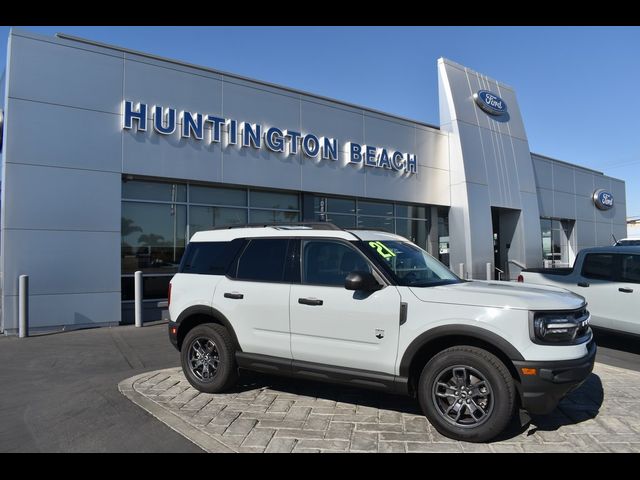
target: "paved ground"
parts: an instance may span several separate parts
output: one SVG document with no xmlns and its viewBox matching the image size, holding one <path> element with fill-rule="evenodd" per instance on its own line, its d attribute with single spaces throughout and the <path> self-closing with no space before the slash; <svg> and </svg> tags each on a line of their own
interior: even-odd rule
<svg viewBox="0 0 640 480">
<path fill-rule="evenodd" d="M 127 327 L 101 328 L 22 338 L 0 336 L 0 452 L 202 452 L 199 448 L 133 404 L 119 393 L 117 385 L 120 381 L 135 374 L 179 365 L 179 355 L 167 340 L 166 324 L 141 328 Z"/>
<path fill-rule="evenodd" d="M 158 421 L 119 392 L 117 385 L 126 378 L 179 366 L 179 355 L 167 340 L 166 323 L 137 329 L 133 327 L 103 328 L 37 336 L 26 339 L 0 336 L 0 452 L 64 451 L 153 452 L 202 452 L 200 448 L 172 429 L 185 423 L 171 412 L 168 423 Z M 277 443 L 289 444 L 295 437 L 286 437 L 296 430 L 308 431 L 306 441 L 296 443 L 297 451 L 303 448 L 318 449 L 311 440 L 335 440 L 336 447 L 345 445 L 339 430 L 351 430 L 356 447 L 366 445 L 374 437 L 380 440 L 377 449 L 397 448 L 401 445 L 408 450 L 424 448 L 499 450 L 519 451 L 519 437 L 529 439 L 526 449 L 548 448 L 543 442 L 563 439 L 553 444 L 559 451 L 577 443 L 575 450 L 582 451 L 581 444 L 608 451 L 615 442 L 616 450 L 637 449 L 638 407 L 634 398 L 640 398 L 640 383 L 635 376 L 627 374 L 609 376 L 606 367 L 599 365 L 588 385 L 590 394 L 578 390 L 569 400 L 577 405 L 547 419 L 550 424 L 539 423 L 537 432 L 530 435 L 514 426 L 503 442 L 489 446 L 459 445 L 439 436 L 420 417 L 414 403 L 406 399 L 361 390 L 341 389 L 311 382 L 295 382 L 261 376 L 245 377 L 244 390 L 225 397 L 230 401 L 225 414 L 213 423 L 212 427 L 236 407 L 251 403 L 253 409 L 263 409 L 276 417 L 287 417 L 293 427 L 275 436 L 275 424 L 254 421 L 251 443 L 259 433 L 267 435 L 263 429 L 272 429 Z M 610 336 L 597 338 L 599 345 L 598 361 L 640 370 L 640 344 L 637 340 Z M 368 424 L 391 425 L 400 415 L 402 431 L 377 432 L 367 431 Z M 595 420 L 579 421 L 594 414 L 598 403 L 599 377 L 605 386 L 604 404 Z M 328 418 L 325 408 L 355 410 L 355 419 L 350 420 L 346 411 L 336 412 L 325 428 L 320 428 Z M 294 410 L 276 412 L 299 394 L 301 404 L 291 404 Z M 406 440 L 394 440 L 394 436 L 401 433 L 415 434 Z M 242 421 L 226 433 L 228 437 L 244 426 Z M 305 420 L 294 420 L 296 415 L 306 415 L 307 408 L 311 408 Z M 619 386 L 634 381 L 635 390 Z M 207 410 L 217 408 L 213 398 Z M 325 439 L 313 438 L 324 431 Z M 274 399 L 267 407 L 259 403 Z M 237 420 L 244 420 L 243 414 L 238 411 Z M 433 440 L 430 446 L 420 438 Z M 182 383 L 177 390 L 187 389 Z M 203 433 L 208 442 L 213 438 Z M 302 404 L 311 401 L 316 406 Z"/>
<path fill-rule="evenodd" d="M 600 331 L 595 331 L 595 339 L 598 346 L 597 361 L 605 364 L 633 370 L 640 371 L 640 338 L 628 335 L 616 334 Z"/>
<path fill-rule="evenodd" d="M 640 373 L 599 364 L 582 387 L 566 398 L 552 415 L 534 419 L 528 428 L 521 428 L 515 422 L 501 438 L 490 444 L 473 444 L 451 440 L 439 434 L 418 411 L 416 403 L 410 399 L 360 390 L 300 381 L 289 381 L 261 375 L 246 375 L 236 390 L 223 394 L 201 394 L 190 386 L 178 367 L 146 373 L 121 382 L 120 389 L 126 396 L 206 450 L 213 452 L 458 452 L 640 452 Z"/>
</svg>

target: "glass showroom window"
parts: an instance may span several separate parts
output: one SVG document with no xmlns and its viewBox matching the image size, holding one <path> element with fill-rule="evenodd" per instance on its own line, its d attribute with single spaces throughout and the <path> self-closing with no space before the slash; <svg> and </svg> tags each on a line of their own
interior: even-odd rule
<svg viewBox="0 0 640 480">
<path fill-rule="evenodd" d="M 289 223 L 299 221 L 300 216 L 299 211 L 299 195 L 296 193 L 288 193 L 256 190 L 252 189 L 249 192 L 249 202 L 250 206 L 249 215 L 249 223 Z"/>
<path fill-rule="evenodd" d="M 395 233 L 403 236 L 427 251 L 429 251 L 427 243 L 429 230 L 431 222 L 430 215 L 430 209 L 425 206 L 421 206 L 402 204 L 395 204 L 395 212 L 396 216 L 395 221 L 396 229 Z"/>
<path fill-rule="evenodd" d="M 357 220 L 356 224 L 358 228 L 369 228 L 382 230 L 395 233 L 394 218 L 394 203 L 366 201 L 357 200 Z"/>
<path fill-rule="evenodd" d="M 133 300 L 133 274 L 137 269 L 144 273 L 143 292 L 144 300 L 158 300 L 166 298 L 169 281 L 178 268 L 186 244 L 194 233 L 212 228 L 251 223 L 298 222 L 300 217 L 299 194 L 242 188 L 234 188 L 125 179 L 123 183 L 121 256 L 122 260 L 122 300 Z"/>
<path fill-rule="evenodd" d="M 165 298 L 170 278 L 176 272 L 185 247 L 187 235 L 186 185 L 125 181 L 123 185 L 123 196 L 128 200 L 122 202 L 121 237 L 122 300 L 133 300 L 133 273 L 139 269 L 144 273 L 143 293 L 144 299 Z"/>
<path fill-rule="evenodd" d="M 575 250 L 572 244 L 572 234 L 575 222 L 572 220 L 568 220 L 548 218 L 540 218 L 543 258 L 543 264 L 545 268 L 564 267 L 571 267 L 575 258 Z"/>
<path fill-rule="evenodd" d="M 356 227 L 356 200 L 343 198 L 314 196 L 314 211 L 317 220 L 322 221 L 330 222 L 342 228 L 352 228 Z"/>
<path fill-rule="evenodd" d="M 189 185 L 189 237 L 199 231 L 206 230 L 217 227 L 221 227 L 248 223 L 247 216 L 248 197 L 246 189 L 240 189 L 191 185 Z"/>
<path fill-rule="evenodd" d="M 428 250 L 427 239 L 430 225 L 429 208 L 423 205 L 414 205 L 401 203 L 383 202 L 346 198 L 319 196 L 314 196 L 314 211 L 317 220 L 331 222 L 342 228 L 369 228 L 382 230 L 401 235 L 423 248 Z"/>
</svg>

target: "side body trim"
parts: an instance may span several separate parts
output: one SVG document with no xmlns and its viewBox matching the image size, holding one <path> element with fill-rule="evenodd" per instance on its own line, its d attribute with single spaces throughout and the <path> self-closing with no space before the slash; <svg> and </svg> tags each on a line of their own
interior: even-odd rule
<svg viewBox="0 0 640 480">
<path fill-rule="evenodd" d="M 408 395 L 408 379 L 388 374 L 344 367 L 327 365 L 311 362 L 285 359 L 266 355 L 241 352 L 236 352 L 236 360 L 240 368 L 271 374 L 318 381 L 330 383 L 347 385 L 405 395 Z"/>
</svg>

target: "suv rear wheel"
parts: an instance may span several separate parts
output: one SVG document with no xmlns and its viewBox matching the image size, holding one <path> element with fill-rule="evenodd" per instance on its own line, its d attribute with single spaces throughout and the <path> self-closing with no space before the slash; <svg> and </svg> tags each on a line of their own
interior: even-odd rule
<svg viewBox="0 0 640 480">
<path fill-rule="evenodd" d="M 433 426 L 443 435 L 459 440 L 474 442 L 482 442 L 490 440 L 502 432 L 513 417 L 515 401 L 515 387 L 511 375 L 502 361 L 488 351 L 473 346 L 458 346 L 444 350 L 433 357 L 424 367 L 418 385 L 418 398 L 423 411 Z"/>
<path fill-rule="evenodd" d="M 230 336 L 226 328 L 217 324 L 201 324 L 189 331 L 184 340 L 181 351 L 181 360 L 183 372 L 190 384 L 200 392 L 209 393 L 216 393 L 221 392 L 231 387 L 236 383 L 238 376 L 235 358 L 235 350 Z"/>
</svg>

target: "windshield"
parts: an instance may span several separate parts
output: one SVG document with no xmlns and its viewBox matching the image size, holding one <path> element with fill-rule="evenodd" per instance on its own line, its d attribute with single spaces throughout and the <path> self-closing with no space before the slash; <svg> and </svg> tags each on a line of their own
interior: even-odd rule
<svg viewBox="0 0 640 480">
<path fill-rule="evenodd" d="M 420 287 L 432 286 L 462 282 L 459 278 L 441 263 L 426 252 L 412 243 L 400 241 L 378 241 L 364 241 L 365 245 L 386 265 L 396 278 L 398 285 Z"/>
</svg>

